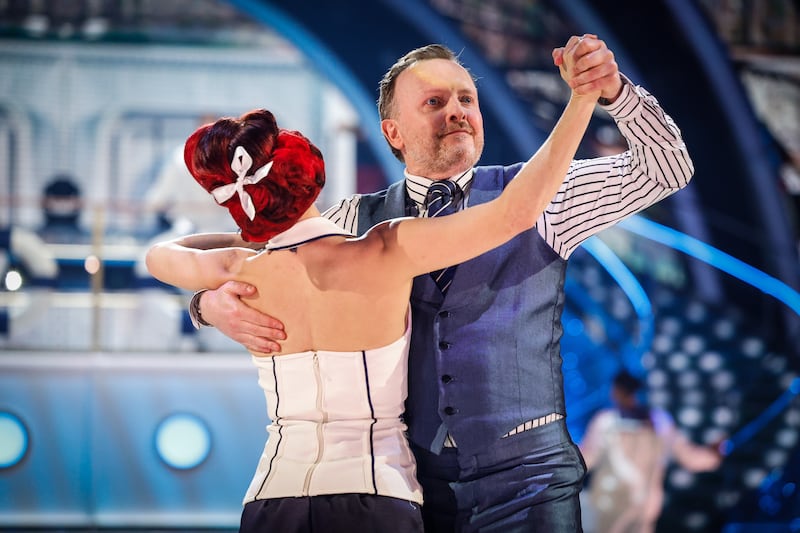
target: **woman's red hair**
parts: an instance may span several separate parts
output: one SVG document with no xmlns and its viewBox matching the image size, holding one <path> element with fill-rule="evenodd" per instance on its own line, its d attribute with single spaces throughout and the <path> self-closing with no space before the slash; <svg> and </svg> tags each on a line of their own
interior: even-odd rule
<svg viewBox="0 0 800 533">
<path fill-rule="evenodd" d="M 263 242 L 288 229 L 312 206 L 325 182 L 324 162 L 320 150 L 300 133 L 279 128 L 272 113 L 264 109 L 257 109 L 244 114 L 238 118 L 223 118 L 199 128 L 188 138 L 184 148 L 184 158 L 188 169 L 197 182 L 209 193 L 218 187 L 236 182 L 237 176 L 230 166 L 237 146 L 243 147 L 253 160 L 248 176 L 269 162 L 274 162 L 268 175 L 255 184 L 245 185 L 245 190 L 251 197 L 257 213 L 252 221 L 244 211 L 237 193 L 221 204 L 228 209 L 241 231 L 242 239 L 252 242 Z"/>
</svg>

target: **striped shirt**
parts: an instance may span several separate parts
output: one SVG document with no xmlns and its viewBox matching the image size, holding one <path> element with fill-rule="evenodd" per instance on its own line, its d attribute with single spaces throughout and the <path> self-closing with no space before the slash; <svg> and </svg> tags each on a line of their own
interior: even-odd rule
<svg viewBox="0 0 800 533">
<path fill-rule="evenodd" d="M 573 161 L 559 190 L 537 222 L 536 229 L 557 254 L 565 259 L 585 240 L 621 220 L 654 204 L 687 185 L 694 171 L 693 165 L 681 136 L 680 130 L 669 116 L 665 114 L 655 98 L 640 86 L 635 86 L 623 76 L 623 90 L 615 102 L 602 107 L 611 115 L 628 144 L 628 150 L 616 155 Z M 357 193 L 326 210 L 323 215 L 350 232 L 356 234 L 369 228 L 357 228 L 360 197 Z M 406 192 L 416 205 L 420 216 L 425 216 L 424 199 L 431 180 L 405 172 Z M 454 178 L 464 190 L 467 205 L 473 173 L 469 171 Z"/>
</svg>

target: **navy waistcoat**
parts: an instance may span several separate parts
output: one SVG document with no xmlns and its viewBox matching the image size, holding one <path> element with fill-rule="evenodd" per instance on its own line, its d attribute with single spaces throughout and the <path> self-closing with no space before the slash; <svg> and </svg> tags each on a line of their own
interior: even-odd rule
<svg viewBox="0 0 800 533">
<path fill-rule="evenodd" d="M 447 431 L 455 438 L 460 454 L 476 455 L 486 451 L 504 435 L 523 422 L 552 413 L 565 413 L 565 407 L 559 345 L 562 333 L 561 318 L 564 302 L 565 262 L 533 228 L 519 235 L 504 245 L 458 266 L 453 282 L 444 299 L 429 275 L 419 276 L 414 281 L 411 298 L 413 325 L 409 367 L 409 392 L 405 414 L 411 442 L 439 454 Z M 400 181 L 381 192 L 362 196 L 359 211 L 358 232 L 362 233 L 378 222 L 405 215 L 406 195 L 404 182 Z M 512 166 L 477 167 L 469 195 L 469 205 L 475 205 L 495 199 L 522 166 L 517 164 Z"/>
</svg>

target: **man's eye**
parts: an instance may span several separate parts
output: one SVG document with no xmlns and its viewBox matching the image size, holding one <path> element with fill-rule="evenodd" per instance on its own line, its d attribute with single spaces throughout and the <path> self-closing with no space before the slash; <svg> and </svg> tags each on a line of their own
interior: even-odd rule
<svg viewBox="0 0 800 533">
<path fill-rule="evenodd" d="M 439 105 L 439 99 L 435 97 L 431 97 L 426 101 L 427 105 L 435 106 Z"/>
<path fill-rule="evenodd" d="M 465 96 L 461 97 L 461 102 L 466 104 L 470 104 L 473 103 L 474 99 L 472 96 Z"/>
</svg>

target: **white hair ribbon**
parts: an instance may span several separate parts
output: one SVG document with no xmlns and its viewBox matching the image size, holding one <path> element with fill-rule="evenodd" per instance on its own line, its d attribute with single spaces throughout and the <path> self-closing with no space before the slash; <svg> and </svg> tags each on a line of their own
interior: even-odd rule
<svg viewBox="0 0 800 533">
<path fill-rule="evenodd" d="M 221 186 L 210 192 L 218 203 L 222 204 L 233 196 L 234 193 L 238 193 L 242 208 L 251 221 L 255 216 L 255 208 L 251 197 L 244 189 L 244 185 L 251 185 L 257 183 L 267 176 L 273 164 L 272 160 L 257 170 L 251 175 L 246 175 L 252 164 L 252 158 L 242 146 L 238 146 L 235 151 L 231 165 L 231 169 L 236 173 L 237 177 L 236 182 Z"/>
</svg>

